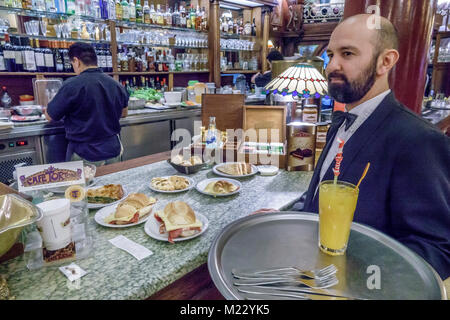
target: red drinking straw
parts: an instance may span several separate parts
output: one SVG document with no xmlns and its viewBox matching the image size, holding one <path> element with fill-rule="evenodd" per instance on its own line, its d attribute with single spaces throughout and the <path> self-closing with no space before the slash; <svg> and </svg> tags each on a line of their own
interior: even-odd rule
<svg viewBox="0 0 450 320">
<path fill-rule="evenodd" d="M 339 138 L 337 138 L 338 144 L 339 142 L 338 151 L 335 158 L 335 166 L 333 170 L 334 174 L 334 184 L 337 184 L 337 179 L 340 173 L 340 166 L 343 159 L 343 149 L 345 141 Z"/>
</svg>

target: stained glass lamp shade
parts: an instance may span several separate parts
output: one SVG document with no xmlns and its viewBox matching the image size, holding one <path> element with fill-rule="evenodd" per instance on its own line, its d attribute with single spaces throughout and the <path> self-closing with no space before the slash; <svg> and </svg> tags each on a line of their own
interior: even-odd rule
<svg viewBox="0 0 450 320">
<path fill-rule="evenodd" d="M 275 78 L 265 86 L 266 94 L 280 94 L 284 96 L 289 95 L 306 98 L 319 98 L 323 96 L 327 96 L 328 86 L 327 80 L 322 75 L 314 66 L 306 63 L 298 63 L 298 64 L 291 66 Z"/>
</svg>

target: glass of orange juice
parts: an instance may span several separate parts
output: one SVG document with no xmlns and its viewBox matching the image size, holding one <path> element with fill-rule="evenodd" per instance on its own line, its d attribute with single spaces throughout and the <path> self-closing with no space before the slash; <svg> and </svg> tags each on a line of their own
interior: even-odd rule
<svg viewBox="0 0 450 320">
<path fill-rule="evenodd" d="M 358 198 L 359 190 L 356 186 L 350 183 L 339 181 L 335 184 L 331 179 L 320 183 L 319 188 L 319 248 L 324 252 L 331 255 L 343 255 L 346 251 L 352 221 Z"/>
</svg>

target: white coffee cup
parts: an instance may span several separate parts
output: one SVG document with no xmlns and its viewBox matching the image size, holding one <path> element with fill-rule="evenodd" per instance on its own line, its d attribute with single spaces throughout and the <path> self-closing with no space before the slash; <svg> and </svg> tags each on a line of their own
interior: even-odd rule
<svg viewBox="0 0 450 320">
<path fill-rule="evenodd" d="M 70 199 L 55 199 L 37 204 L 37 205 L 43 212 L 43 217 L 37 224 L 39 230 L 43 239 L 45 249 L 53 251 L 66 247 L 71 241 L 70 211 Z"/>
</svg>

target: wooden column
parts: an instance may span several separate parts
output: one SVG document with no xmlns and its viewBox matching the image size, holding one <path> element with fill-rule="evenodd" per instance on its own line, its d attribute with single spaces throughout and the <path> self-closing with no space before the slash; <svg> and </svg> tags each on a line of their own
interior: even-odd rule
<svg viewBox="0 0 450 320">
<path fill-rule="evenodd" d="M 208 39 L 209 53 L 209 62 L 210 82 L 214 82 L 217 88 L 221 87 L 220 59 L 220 40 L 219 11 L 219 0 L 211 0 L 210 4 L 209 29 Z"/>
<path fill-rule="evenodd" d="M 268 11 L 264 11 L 263 16 L 262 40 L 261 49 L 261 67 L 262 71 L 261 72 L 263 73 L 268 70 L 268 63 L 266 58 L 268 53 L 268 49 L 267 44 L 269 39 L 270 25 L 270 12 Z"/>
<path fill-rule="evenodd" d="M 389 80 L 391 88 L 394 92 L 397 99 L 407 107 L 413 111 L 420 114 L 425 86 L 427 66 L 427 58 L 430 45 L 435 13 L 437 6 L 437 0 L 424 1 L 410 0 L 362 0 L 358 1 L 350 0 L 345 1 L 344 18 L 362 13 L 366 13 L 367 8 L 372 5 L 378 5 L 380 8 L 380 15 L 390 20 L 398 30 L 400 59 L 391 73 Z"/>
<path fill-rule="evenodd" d="M 117 81 L 119 81 L 119 75 L 117 74 L 113 74 L 119 72 L 118 71 L 118 63 L 119 63 L 117 59 L 118 57 L 117 39 L 116 30 L 116 26 L 115 21 L 109 20 L 110 35 L 111 39 L 110 45 L 110 49 L 112 57 L 113 75 L 113 78 Z"/>
</svg>

